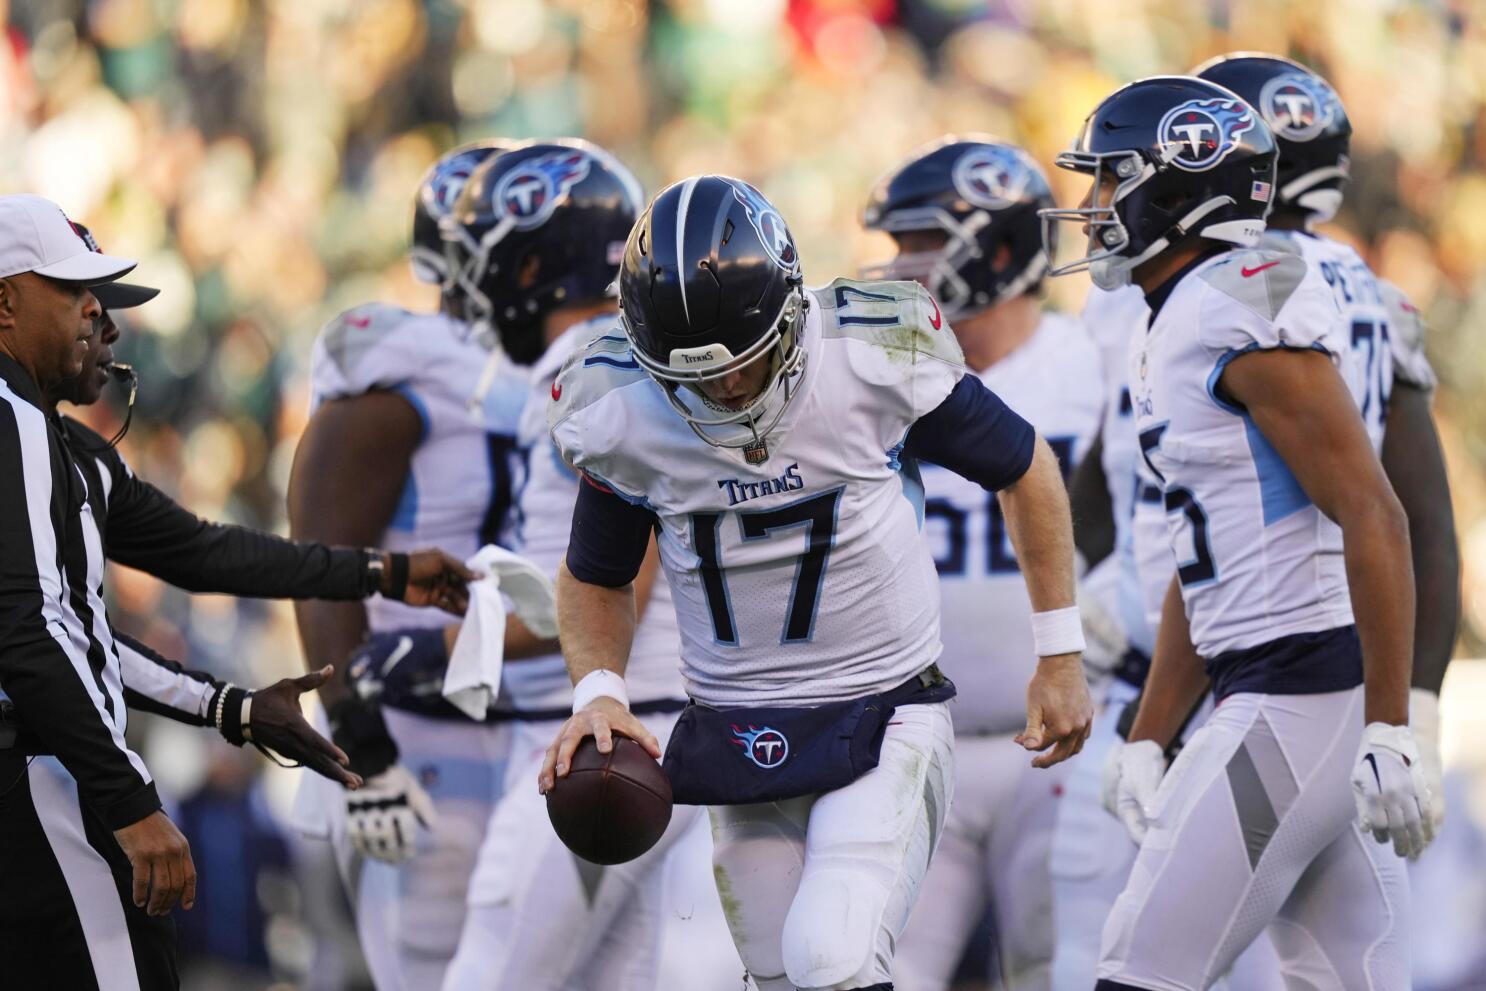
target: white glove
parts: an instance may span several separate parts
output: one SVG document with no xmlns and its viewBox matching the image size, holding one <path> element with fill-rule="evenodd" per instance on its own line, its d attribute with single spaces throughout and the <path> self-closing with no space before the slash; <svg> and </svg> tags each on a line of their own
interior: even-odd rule
<svg viewBox="0 0 1486 991">
<path fill-rule="evenodd" d="M 1440 742 L 1439 699 L 1437 693 L 1415 687 L 1410 693 L 1410 726 L 1419 752 L 1420 766 L 1430 793 L 1429 819 L 1426 828 L 1433 835 L 1438 835 L 1445 819 L 1446 810 Z"/>
<path fill-rule="evenodd" d="M 1433 837 L 1431 796 L 1412 734 L 1408 727 L 1375 722 L 1366 725 L 1351 779 L 1361 827 L 1372 834 L 1379 843 L 1393 842 L 1395 852 L 1402 857 L 1417 858 Z"/>
<path fill-rule="evenodd" d="M 411 857 L 416 850 L 418 828 L 434 829 L 437 818 L 431 798 L 408 770 L 400 765 L 394 764 L 381 773 L 368 779 L 358 791 L 345 791 L 347 834 L 354 850 L 360 855 L 390 863 L 399 863 Z"/>
<path fill-rule="evenodd" d="M 1119 750 L 1116 811 L 1137 845 L 1143 842 L 1155 813 L 1154 802 L 1161 780 L 1166 770 L 1166 760 L 1161 746 L 1151 739 L 1124 744 Z"/>
</svg>

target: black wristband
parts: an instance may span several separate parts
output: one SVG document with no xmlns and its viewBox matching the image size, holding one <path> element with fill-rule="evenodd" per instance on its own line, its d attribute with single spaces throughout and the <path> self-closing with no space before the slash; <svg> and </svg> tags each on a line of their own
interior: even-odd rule
<svg viewBox="0 0 1486 991">
<path fill-rule="evenodd" d="M 249 691 L 228 683 L 220 689 L 214 701 L 214 718 L 220 733 L 227 741 L 235 746 L 242 746 L 245 741 L 241 719 L 242 705 Z"/>
<path fill-rule="evenodd" d="M 397 600 L 403 600 L 408 589 L 410 564 L 409 555 L 405 553 L 389 553 L 390 569 L 389 589 L 385 597 Z"/>
<path fill-rule="evenodd" d="M 328 716 L 331 726 L 332 741 L 346 753 L 350 760 L 350 769 L 366 779 L 379 774 L 395 763 L 398 757 L 398 749 L 388 730 L 379 705 L 351 696 L 338 702 L 329 709 Z"/>
</svg>

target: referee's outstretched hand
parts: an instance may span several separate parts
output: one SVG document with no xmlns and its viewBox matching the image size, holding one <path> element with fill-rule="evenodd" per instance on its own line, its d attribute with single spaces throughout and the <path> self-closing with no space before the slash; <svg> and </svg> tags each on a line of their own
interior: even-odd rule
<svg viewBox="0 0 1486 991">
<path fill-rule="evenodd" d="M 333 666 L 327 665 L 320 669 L 295 678 L 286 678 L 253 693 L 248 730 L 252 741 L 305 766 L 327 778 L 353 790 L 361 787 L 363 779 L 349 769 L 349 757 L 336 745 L 322 736 L 304 717 L 300 702 L 300 695 L 317 689 L 327 682 L 333 672 Z"/>
<path fill-rule="evenodd" d="M 116 831 L 114 835 L 133 868 L 132 898 L 135 905 L 145 909 L 150 916 L 166 916 L 178 900 L 185 911 L 195 906 L 196 873 L 188 842 L 163 811 L 156 811 L 145 818 Z"/>
</svg>

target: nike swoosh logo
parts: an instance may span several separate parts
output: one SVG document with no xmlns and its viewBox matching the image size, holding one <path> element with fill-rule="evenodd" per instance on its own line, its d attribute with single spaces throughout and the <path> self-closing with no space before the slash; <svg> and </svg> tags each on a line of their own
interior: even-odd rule
<svg viewBox="0 0 1486 991">
<path fill-rule="evenodd" d="M 933 314 L 930 320 L 932 327 L 936 330 L 940 329 L 942 325 L 942 316 L 935 300 L 931 297 L 931 305 L 933 308 Z"/>
<path fill-rule="evenodd" d="M 1241 273 L 1242 277 L 1247 278 L 1251 277 L 1267 269 L 1279 264 L 1279 259 L 1256 267 L 1251 269 L 1246 267 L 1241 269 Z"/>
<path fill-rule="evenodd" d="M 1380 791 L 1381 785 L 1380 776 L 1377 767 L 1375 756 L 1370 753 L 1365 755 L 1364 760 L 1368 762 L 1373 772 Z"/>
<path fill-rule="evenodd" d="M 554 381 L 551 387 L 551 397 L 554 402 L 560 400 L 562 392 L 562 386 L 560 382 L 554 380 Z"/>
<path fill-rule="evenodd" d="M 411 637 L 401 636 L 397 646 L 388 656 L 379 673 L 380 678 L 385 679 L 395 666 L 412 651 L 413 643 Z"/>
<path fill-rule="evenodd" d="M 370 326 L 371 321 L 370 317 L 353 317 L 347 316 L 346 321 L 358 329 L 364 329 Z"/>
</svg>

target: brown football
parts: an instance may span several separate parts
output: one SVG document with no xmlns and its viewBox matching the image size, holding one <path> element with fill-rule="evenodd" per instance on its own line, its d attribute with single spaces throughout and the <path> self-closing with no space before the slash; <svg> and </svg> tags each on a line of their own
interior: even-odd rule
<svg viewBox="0 0 1486 991">
<path fill-rule="evenodd" d="M 657 762 L 634 740 L 616 733 L 610 754 L 600 754 L 592 737 L 585 738 L 575 751 L 568 776 L 557 778 L 554 788 L 547 795 L 548 815 L 558 836 L 575 855 L 593 863 L 607 865 L 623 863 L 635 859 L 655 845 L 668 826 L 672 812 L 672 793 L 668 779 Z"/>
</svg>

